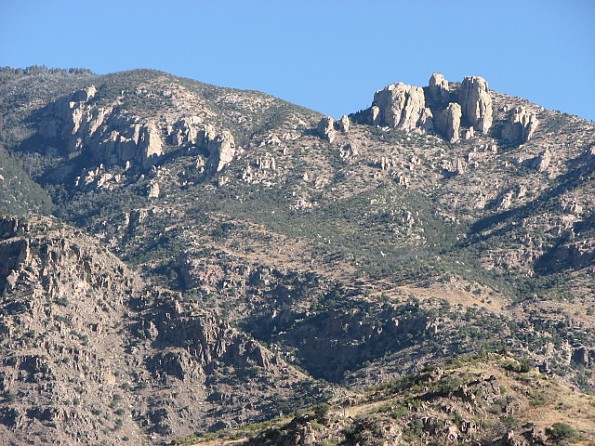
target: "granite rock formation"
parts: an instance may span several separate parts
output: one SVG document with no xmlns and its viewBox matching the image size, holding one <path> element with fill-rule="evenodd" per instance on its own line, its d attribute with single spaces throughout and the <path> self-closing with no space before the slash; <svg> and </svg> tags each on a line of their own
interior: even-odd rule
<svg viewBox="0 0 595 446">
<path fill-rule="evenodd" d="M 454 103 L 449 103 L 445 109 L 441 111 L 436 122 L 436 129 L 443 134 L 449 142 L 453 143 L 458 141 L 460 132 L 461 120 L 462 113 L 460 104 Z"/>
<path fill-rule="evenodd" d="M 426 106 L 424 93 L 422 87 L 415 87 L 400 83 L 388 85 L 382 90 L 377 91 L 374 96 L 372 117 L 371 115 L 372 124 L 392 127 L 410 131 L 418 127 L 425 128 L 431 128 L 432 122 L 432 116 L 430 110 Z M 377 113 L 373 107 L 377 107 Z"/>
<path fill-rule="evenodd" d="M 449 102 L 450 98 L 450 91 L 449 84 L 442 74 L 438 73 L 433 73 L 429 80 L 429 85 L 428 90 L 430 99 L 438 108 L 446 106 Z"/>
<path fill-rule="evenodd" d="M 469 76 L 464 78 L 459 91 L 459 102 L 461 105 L 463 119 L 477 131 L 484 133 L 488 132 L 492 125 L 493 119 L 492 100 L 487 83 L 482 77 L 476 76 Z"/>
<path fill-rule="evenodd" d="M 509 115 L 505 122 L 502 132 L 502 139 L 509 144 L 523 144 L 529 141 L 533 136 L 538 126 L 539 122 L 536 116 L 523 107 L 516 107 Z"/>
</svg>

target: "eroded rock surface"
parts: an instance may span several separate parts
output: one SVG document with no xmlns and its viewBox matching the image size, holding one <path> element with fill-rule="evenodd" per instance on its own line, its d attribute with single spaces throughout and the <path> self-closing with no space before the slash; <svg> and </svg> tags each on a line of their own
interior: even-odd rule
<svg viewBox="0 0 595 446">
<path fill-rule="evenodd" d="M 429 88 L 428 88 L 430 99 L 438 106 L 446 106 L 449 102 L 450 97 L 450 93 L 449 84 L 442 74 L 438 73 L 433 73 L 429 80 Z"/>
<path fill-rule="evenodd" d="M 462 113 L 460 104 L 454 103 L 449 103 L 447 107 L 442 111 L 438 117 L 436 124 L 438 130 L 443 133 L 447 140 L 452 143 L 458 141 L 460 130 Z"/>
<path fill-rule="evenodd" d="M 219 172 L 228 164 L 233 160 L 236 151 L 234 139 L 231 133 L 226 130 L 219 134 L 215 134 L 212 131 L 208 132 L 202 132 L 202 133 L 209 155 L 207 162 L 207 173 L 212 174 Z"/>
<path fill-rule="evenodd" d="M 459 97 L 459 102 L 461 106 L 463 118 L 476 130 L 484 133 L 488 132 L 492 125 L 493 119 L 492 100 L 487 83 L 482 77 L 476 76 L 470 76 L 464 78 L 460 88 Z"/>
<path fill-rule="evenodd" d="M 506 121 L 502 130 L 502 139 L 508 143 L 513 144 L 522 144 L 528 142 L 532 137 L 538 126 L 539 122 L 536 116 L 523 107 L 517 107 L 512 112 Z"/>
<path fill-rule="evenodd" d="M 331 143 L 334 141 L 336 133 L 334 128 L 335 122 L 333 118 L 328 116 L 324 116 L 319 122 L 317 128 L 317 133 L 320 137 L 325 139 Z"/>
<path fill-rule="evenodd" d="M 25 223 L 15 219 L 0 220 L 0 330 L 0 348 L 14 352 L 10 359 L 0 362 L 0 390 L 6 395 L 21 395 L 4 401 L 0 417 L 0 432 L 7 443 L 62 444 L 89 443 L 145 445 L 149 435 L 155 443 L 169 442 L 175 436 L 192 434 L 200 424 L 204 430 L 224 420 L 231 425 L 263 412 L 272 398 L 267 389 L 291 397 L 300 393 L 301 382 L 308 379 L 266 348 L 213 315 L 209 315 L 193 304 L 189 306 L 175 293 L 145 284 L 138 275 L 92 239 L 73 229 L 44 218 Z M 186 406 L 184 411 L 172 410 L 172 394 L 176 395 L 174 404 Z M 105 420 L 106 413 L 116 414 Z"/>
<path fill-rule="evenodd" d="M 430 128 L 432 125 L 432 115 L 429 109 L 426 107 L 424 93 L 422 87 L 415 87 L 401 83 L 396 83 L 376 92 L 373 103 L 371 120 L 374 125 L 382 125 L 405 130 L 412 130 L 419 127 L 424 128 Z M 376 113 L 374 107 L 379 108 Z"/>
</svg>

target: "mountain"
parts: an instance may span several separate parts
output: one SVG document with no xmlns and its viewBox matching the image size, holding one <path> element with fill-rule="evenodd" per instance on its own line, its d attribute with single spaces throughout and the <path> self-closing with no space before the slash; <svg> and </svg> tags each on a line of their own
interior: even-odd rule
<svg viewBox="0 0 595 446">
<path fill-rule="evenodd" d="M 486 81 L 474 75 L 453 83 L 434 73 L 425 88 L 394 83 L 374 93 L 370 107 L 335 119 L 258 92 L 221 88 L 147 69 L 98 76 L 83 69 L 55 70 L 37 68 L 0 70 L 0 210 L 4 214 L 0 279 L 4 355 L 1 422 L 10 441 L 20 444 L 37 433 L 40 442 L 115 444 L 153 443 L 258 421 L 336 396 L 403 379 L 462 355 L 508 355 L 539 369 L 554 382 L 586 392 L 595 390 L 595 221 L 593 215 L 595 148 L 595 124 L 490 90 Z M 390 421 L 400 433 L 411 418 Z"/>
</svg>

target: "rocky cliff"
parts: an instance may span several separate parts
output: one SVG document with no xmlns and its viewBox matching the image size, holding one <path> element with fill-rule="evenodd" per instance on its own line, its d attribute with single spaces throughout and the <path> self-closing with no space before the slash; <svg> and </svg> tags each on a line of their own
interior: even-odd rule
<svg viewBox="0 0 595 446">
<path fill-rule="evenodd" d="M 0 347 L 4 353 L 0 369 L 0 384 L 3 397 L 0 425 L 6 439 L 20 444 L 26 440 L 38 444 L 56 443 L 145 444 L 147 438 L 166 439 L 172 435 L 247 421 L 274 409 L 272 388 L 277 402 L 286 397 L 288 406 L 310 384 L 306 377 L 289 366 L 275 354 L 214 316 L 202 313 L 170 292 L 148 287 L 135 273 L 89 238 L 50 219 L 16 220 L 0 221 L 2 268 L 0 274 L 2 289 L 0 328 L 2 335 Z"/>
</svg>

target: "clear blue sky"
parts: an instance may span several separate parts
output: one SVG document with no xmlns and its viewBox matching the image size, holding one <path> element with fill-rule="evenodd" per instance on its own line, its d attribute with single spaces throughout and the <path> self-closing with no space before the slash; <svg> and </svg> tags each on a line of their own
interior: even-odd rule
<svg viewBox="0 0 595 446">
<path fill-rule="evenodd" d="M 396 81 L 424 86 L 433 71 L 442 72 L 448 80 L 459 81 L 466 75 L 483 75 L 492 89 L 529 99 L 541 105 L 595 120 L 595 0 L 411 0 L 407 1 L 305 0 L 193 0 L 0 0 L 0 66 L 87 67 L 100 74 L 134 68 L 153 68 L 222 86 L 260 90 L 336 117 L 370 106 L 374 91 Z"/>
</svg>

